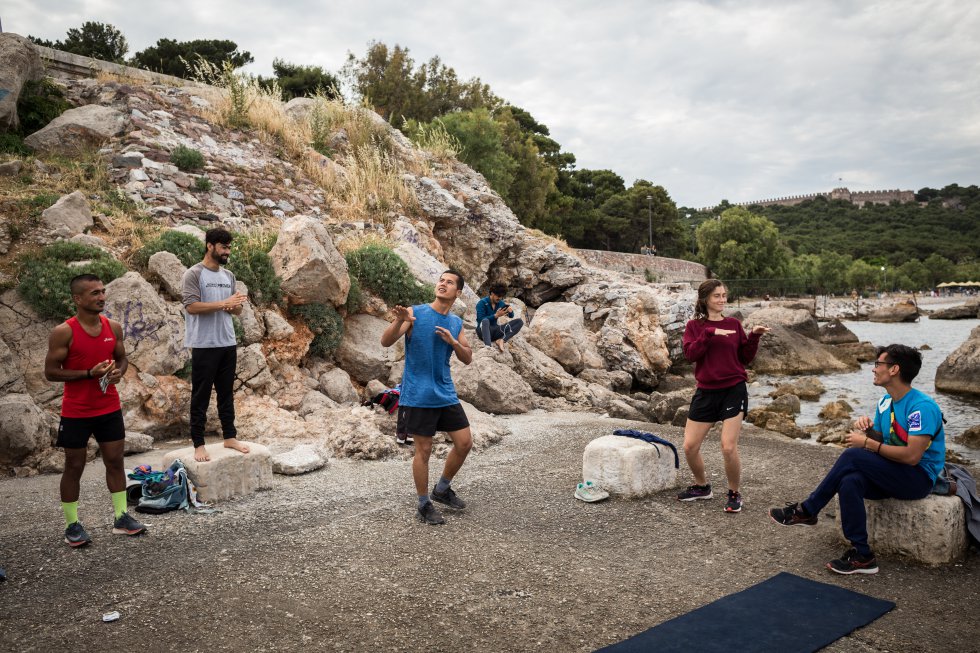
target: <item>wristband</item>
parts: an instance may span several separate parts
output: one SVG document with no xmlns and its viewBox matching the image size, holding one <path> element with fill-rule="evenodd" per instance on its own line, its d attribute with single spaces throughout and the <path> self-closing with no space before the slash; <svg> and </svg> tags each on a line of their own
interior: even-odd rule
<svg viewBox="0 0 980 653">
<path fill-rule="evenodd" d="M 87 379 L 91 379 L 92 378 L 91 369 L 87 369 L 86 372 L 86 377 Z"/>
</svg>

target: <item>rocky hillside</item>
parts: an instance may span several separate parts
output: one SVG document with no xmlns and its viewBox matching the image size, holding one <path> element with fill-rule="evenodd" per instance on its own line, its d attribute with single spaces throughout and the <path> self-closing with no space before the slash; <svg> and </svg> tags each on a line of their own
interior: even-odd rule
<svg viewBox="0 0 980 653">
<path fill-rule="evenodd" d="M 247 104 L 235 105 L 236 87 L 158 86 L 106 79 L 57 80 L 72 108 L 24 140 L 34 154 L 0 159 L 0 233 L 5 289 L 0 299 L 0 466 L 24 474 L 61 469 L 61 453 L 51 448 L 62 388 L 44 380 L 42 370 L 48 332 L 59 320 L 41 318 L 17 287 L 25 271 L 16 262 L 63 239 L 95 246 L 130 270 L 107 285 L 107 314 L 123 324 L 131 365 L 120 388 L 128 430 L 156 438 L 186 437 L 190 391 L 178 284 L 186 264 L 166 250 L 141 261 L 142 247 L 169 228 L 203 238 L 203 230 L 221 223 L 242 238 L 275 240 L 269 254 L 283 292 L 282 302 L 266 302 L 255 294 L 242 317 L 236 399 L 240 437 L 285 450 L 304 442 L 328 455 L 373 458 L 405 454 L 394 444 L 392 417 L 359 406 L 360 399 L 400 380 L 402 349 L 378 344 L 391 308 L 370 288 L 356 304 L 349 302 L 352 281 L 344 255 L 369 242 L 393 249 L 418 281 L 432 283 L 447 266 L 463 271 L 467 293 L 455 308 L 472 330 L 476 299 L 493 282 L 507 283 L 530 323 L 505 354 L 477 345 L 473 364 L 452 366 L 457 386 L 472 420 L 477 448 L 507 435 L 487 413 L 521 413 L 538 407 L 586 410 L 639 419 L 654 419 L 661 396 L 655 391 L 679 353 L 679 336 L 694 300 L 689 285 L 648 284 L 586 265 L 559 242 L 524 228 L 481 176 L 460 162 L 419 149 L 371 112 L 308 98 L 284 104 L 254 95 Z M 294 307 L 326 303 L 344 318 L 339 345 L 323 356 L 309 351 L 315 335 Z M 5 52 L 18 48 L 17 70 L 0 72 L 5 84 L 37 77 L 39 67 L 15 35 L 3 35 Z M 175 151 L 202 154 L 200 167 L 178 166 Z M 9 101 L 0 106 L 0 124 L 11 125 Z"/>
</svg>

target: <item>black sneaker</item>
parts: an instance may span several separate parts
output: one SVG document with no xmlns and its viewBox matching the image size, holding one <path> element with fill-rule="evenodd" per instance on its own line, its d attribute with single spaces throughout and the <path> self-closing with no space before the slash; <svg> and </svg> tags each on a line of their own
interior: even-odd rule
<svg viewBox="0 0 980 653">
<path fill-rule="evenodd" d="M 81 523 L 77 521 L 67 527 L 65 533 L 65 543 L 74 548 L 81 547 L 91 543 L 91 538 L 85 530 Z"/>
<path fill-rule="evenodd" d="M 417 510 L 417 516 L 420 521 L 426 524 L 433 525 L 440 525 L 445 524 L 445 520 L 439 510 L 435 507 L 431 501 L 428 501 Z"/>
<path fill-rule="evenodd" d="M 684 501 L 705 500 L 713 498 L 713 496 L 710 483 L 705 485 L 690 485 L 683 491 L 677 495 L 677 500 Z"/>
<path fill-rule="evenodd" d="M 785 508 L 770 508 L 769 515 L 772 520 L 778 524 L 786 526 L 813 526 L 817 524 L 818 520 L 817 516 L 807 516 L 803 513 L 803 509 L 799 503 L 787 503 Z"/>
<path fill-rule="evenodd" d="M 146 527 L 141 523 L 129 515 L 128 512 L 124 512 L 119 518 L 115 519 L 112 533 L 119 535 L 136 536 L 146 532 Z"/>
<path fill-rule="evenodd" d="M 855 548 L 851 548 L 839 559 L 828 562 L 825 566 L 830 570 L 839 574 L 848 575 L 857 573 L 860 574 L 876 574 L 879 570 L 876 559 L 873 553 L 866 557 L 859 555 Z"/>
<path fill-rule="evenodd" d="M 466 506 L 465 502 L 458 497 L 451 487 L 447 487 L 446 491 L 442 493 L 436 491 L 435 486 L 429 496 L 433 499 L 451 508 L 458 510 L 463 510 Z"/>
<path fill-rule="evenodd" d="M 741 511 L 742 507 L 742 499 L 740 493 L 732 490 L 728 490 L 728 495 L 726 504 L 724 510 L 729 513 L 737 513 Z"/>
</svg>

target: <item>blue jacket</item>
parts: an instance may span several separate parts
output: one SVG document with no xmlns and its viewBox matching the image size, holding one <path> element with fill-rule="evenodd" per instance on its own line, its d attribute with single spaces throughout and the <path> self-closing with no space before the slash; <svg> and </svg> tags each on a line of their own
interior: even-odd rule
<svg viewBox="0 0 980 653">
<path fill-rule="evenodd" d="M 497 325 L 497 318 L 495 315 L 496 311 L 507 306 L 502 300 L 498 301 L 495 306 L 491 304 L 491 298 L 488 296 L 481 299 L 478 303 L 476 309 L 477 312 L 476 323 L 478 327 L 485 319 L 490 319 L 490 325 Z M 513 318 L 514 314 L 513 309 L 507 313 L 509 318 Z"/>
</svg>

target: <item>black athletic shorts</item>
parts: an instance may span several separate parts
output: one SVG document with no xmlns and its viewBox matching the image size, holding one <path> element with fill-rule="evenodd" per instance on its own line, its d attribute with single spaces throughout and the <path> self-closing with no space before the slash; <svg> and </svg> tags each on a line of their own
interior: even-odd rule
<svg viewBox="0 0 980 653">
<path fill-rule="evenodd" d="M 713 423 L 734 417 L 741 412 L 743 420 L 748 410 L 748 396 L 746 382 L 741 382 L 736 385 L 728 388 L 716 389 L 706 389 L 698 388 L 693 397 L 688 415 L 689 420 L 698 422 Z"/>
<path fill-rule="evenodd" d="M 435 408 L 428 408 L 400 406 L 398 419 L 400 431 L 412 436 L 433 437 L 437 431 L 450 432 L 456 431 L 469 427 L 469 423 L 461 404 Z"/>
<path fill-rule="evenodd" d="M 89 438 L 92 434 L 99 443 L 123 440 L 125 436 L 125 428 L 121 409 L 110 413 L 93 417 L 81 418 L 61 417 L 56 446 L 66 448 L 86 448 Z"/>
</svg>

